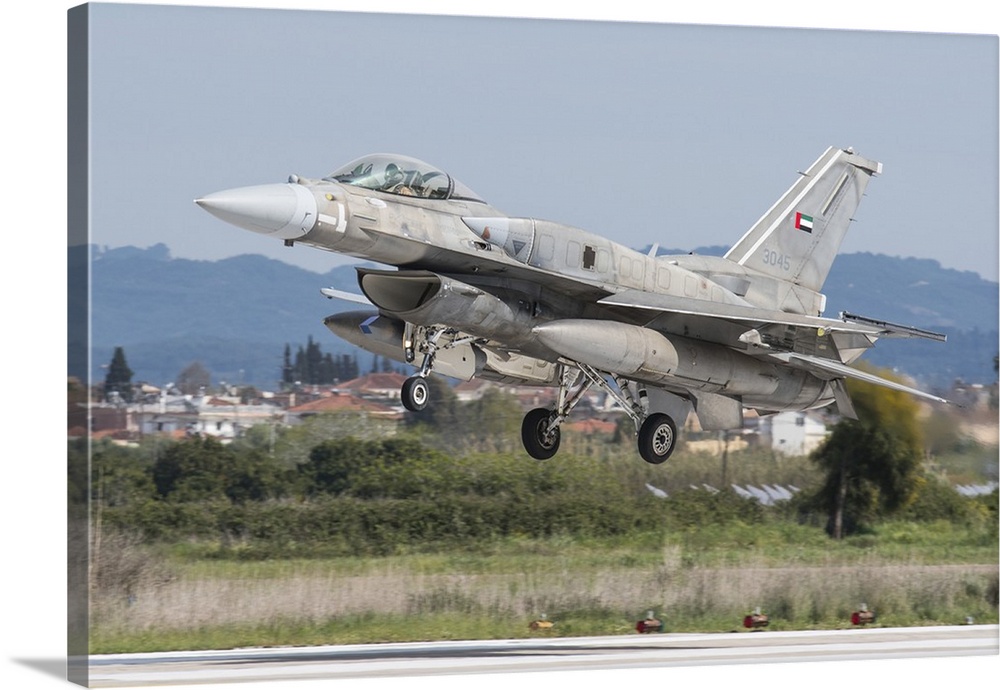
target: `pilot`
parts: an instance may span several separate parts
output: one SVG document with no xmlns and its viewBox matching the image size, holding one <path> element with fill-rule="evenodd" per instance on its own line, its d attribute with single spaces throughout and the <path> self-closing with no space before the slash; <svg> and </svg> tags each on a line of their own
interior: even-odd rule
<svg viewBox="0 0 1000 690">
<path fill-rule="evenodd" d="M 392 191 L 393 187 L 401 183 L 403 179 L 403 174 L 395 163 L 389 163 L 386 167 L 384 178 L 385 176 L 385 181 L 382 187 L 383 191 Z"/>
<path fill-rule="evenodd" d="M 414 195 L 414 191 L 404 183 L 404 174 L 395 163 L 390 163 L 386 166 L 385 175 L 385 182 L 382 187 L 382 190 L 391 193 L 412 196 Z"/>
</svg>

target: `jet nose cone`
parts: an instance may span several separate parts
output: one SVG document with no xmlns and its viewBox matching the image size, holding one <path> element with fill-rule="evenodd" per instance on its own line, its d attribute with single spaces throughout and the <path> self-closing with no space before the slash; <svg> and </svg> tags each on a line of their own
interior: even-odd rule
<svg viewBox="0 0 1000 690">
<path fill-rule="evenodd" d="M 315 197 L 307 188 L 297 184 L 271 184 L 232 189 L 213 193 L 194 200 L 200 207 L 223 221 L 251 231 L 282 239 L 297 239 L 308 233 L 313 227 L 317 218 L 317 203 Z"/>
</svg>

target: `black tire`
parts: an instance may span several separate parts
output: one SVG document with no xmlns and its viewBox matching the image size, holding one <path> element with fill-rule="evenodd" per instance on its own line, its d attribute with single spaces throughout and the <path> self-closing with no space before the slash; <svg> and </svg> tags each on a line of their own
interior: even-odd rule
<svg viewBox="0 0 1000 690">
<path fill-rule="evenodd" d="M 648 463 L 657 465 L 667 461 L 676 446 L 677 434 L 676 426 L 672 418 L 665 414 L 656 413 L 648 416 L 641 426 L 638 435 L 638 449 L 641 457 Z"/>
<path fill-rule="evenodd" d="M 401 398 L 403 405 L 407 410 L 416 412 L 424 409 L 428 403 L 429 397 L 429 388 L 425 379 L 418 376 L 414 376 L 407 379 L 404 383 L 401 390 Z"/>
<path fill-rule="evenodd" d="M 538 460 L 546 460 L 554 456 L 558 450 L 560 442 L 560 431 L 558 427 L 549 434 L 545 433 L 553 412 L 545 408 L 535 408 L 525 415 L 522 425 L 522 442 L 527 453 L 532 457 Z"/>
</svg>

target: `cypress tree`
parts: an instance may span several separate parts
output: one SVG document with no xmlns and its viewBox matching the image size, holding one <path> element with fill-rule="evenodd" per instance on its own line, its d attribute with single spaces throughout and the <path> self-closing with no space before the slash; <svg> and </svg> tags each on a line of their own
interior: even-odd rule
<svg viewBox="0 0 1000 690">
<path fill-rule="evenodd" d="M 133 397 L 133 389 L 131 381 L 134 372 L 128 367 L 123 348 L 117 345 L 114 350 L 112 358 L 107 370 L 104 385 L 104 400 L 109 400 L 113 393 L 117 393 L 124 402 L 131 402 Z"/>
</svg>

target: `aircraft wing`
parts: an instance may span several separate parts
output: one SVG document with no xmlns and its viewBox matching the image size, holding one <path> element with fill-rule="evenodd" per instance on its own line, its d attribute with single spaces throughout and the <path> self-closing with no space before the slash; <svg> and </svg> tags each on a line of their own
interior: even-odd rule
<svg viewBox="0 0 1000 690">
<path fill-rule="evenodd" d="M 919 397 L 937 402 L 952 404 L 948 400 L 876 375 L 830 360 L 796 353 L 776 353 L 771 356 L 790 365 L 807 370 L 822 378 L 851 378 L 910 394 Z"/>
<path fill-rule="evenodd" d="M 736 325 L 727 331 L 715 330 L 719 335 L 714 341 L 733 347 L 763 345 L 767 353 L 784 352 L 812 356 L 819 360 L 844 364 L 852 362 L 880 338 L 903 338 L 918 337 L 944 342 L 947 336 L 938 333 L 846 313 L 837 319 L 798 314 L 740 304 L 725 303 L 632 290 L 626 290 L 597 300 L 602 305 L 653 312 L 657 315 L 646 326 L 667 332 L 681 332 L 678 327 L 686 329 L 697 323 L 702 327 L 711 322 Z"/>
<path fill-rule="evenodd" d="M 854 325 L 840 320 L 796 314 L 775 310 L 736 304 L 729 304 L 704 300 L 653 293 L 630 289 L 600 299 L 597 303 L 611 306 L 628 307 L 653 311 L 719 318 L 732 321 L 744 322 L 754 327 L 775 324 L 812 329 L 823 329 L 827 331 L 845 331 L 870 335 L 877 338 L 884 335 L 885 331 L 874 324 L 864 324 Z"/>
<path fill-rule="evenodd" d="M 745 305 L 723 303 L 640 291 L 629 289 L 598 300 L 599 304 L 715 318 L 746 323 L 753 326 L 781 325 L 830 332 L 842 332 L 867 335 L 873 338 L 890 337 L 920 337 L 941 341 L 945 341 L 945 336 L 937 333 L 845 313 L 840 320 L 821 317 L 816 317 Z"/>
</svg>

